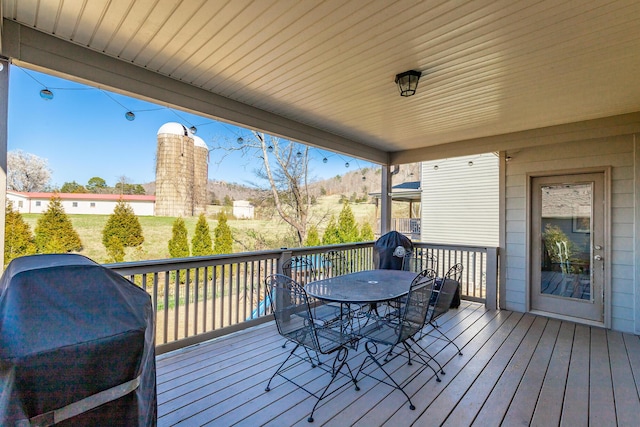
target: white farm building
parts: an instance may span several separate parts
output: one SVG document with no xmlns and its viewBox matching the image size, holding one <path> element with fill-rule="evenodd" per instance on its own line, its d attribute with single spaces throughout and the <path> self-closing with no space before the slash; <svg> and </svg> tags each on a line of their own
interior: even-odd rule
<svg viewBox="0 0 640 427">
<path fill-rule="evenodd" d="M 249 201 L 243 200 L 233 201 L 233 216 L 239 219 L 254 219 L 254 207 Z"/>
<path fill-rule="evenodd" d="M 129 204 L 137 216 L 153 216 L 155 213 L 155 196 L 151 195 L 129 195 L 107 194 L 72 193 L 57 193 L 66 214 L 101 214 L 108 215 L 114 212 L 114 208 L 120 199 L 122 199 Z M 54 193 L 42 192 L 33 192 L 29 193 L 25 192 L 7 191 L 7 200 L 12 202 L 14 209 L 21 213 L 41 213 L 47 210 L 50 200 Z"/>
</svg>

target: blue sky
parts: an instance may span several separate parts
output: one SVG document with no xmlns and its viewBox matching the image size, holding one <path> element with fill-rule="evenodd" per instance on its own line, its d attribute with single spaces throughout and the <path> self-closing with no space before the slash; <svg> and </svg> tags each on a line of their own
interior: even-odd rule
<svg viewBox="0 0 640 427">
<path fill-rule="evenodd" d="M 8 151 L 19 149 L 46 159 L 52 172 L 51 184 L 58 187 L 67 182 L 75 181 L 83 185 L 95 175 L 104 179 L 112 187 L 121 176 L 126 176 L 131 183 L 146 183 L 155 180 L 155 158 L 157 130 L 166 122 L 179 122 L 188 127 L 194 125 L 198 128 L 197 134 L 210 148 L 219 145 L 218 141 L 231 142 L 247 131 L 227 124 L 90 87 L 30 70 L 12 66 L 10 70 L 8 133 Z M 215 150 L 211 153 L 208 178 L 243 184 L 256 181 L 253 171 L 259 166 L 260 159 L 243 158 L 236 154 L 229 155 L 220 162 L 223 153 Z M 370 163 L 318 149 L 312 147 L 310 167 L 312 179 L 321 179 L 343 174 L 361 167 L 372 167 Z M 39 92 L 46 87 L 55 95 L 52 100 L 44 101 Z M 135 113 L 135 121 L 125 120 L 125 113 L 130 110 Z M 326 164 L 321 161 L 325 157 L 329 158 Z"/>
</svg>

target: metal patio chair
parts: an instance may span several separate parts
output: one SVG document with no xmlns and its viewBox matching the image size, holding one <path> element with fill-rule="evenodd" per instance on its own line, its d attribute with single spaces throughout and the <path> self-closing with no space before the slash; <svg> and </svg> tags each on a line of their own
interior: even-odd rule
<svg viewBox="0 0 640 427">
<path fill-rule="evenodd" d="M 385 368 L 385 364 L 400 356 L 405 356 L 408 360 L 407 364 L 411 365 L 415 361 L 432 370 L 435 375 L 437 383 L 441 381 L 437 370 L 432 367 L 429 360 L 434 360 L 429 354 L 414 338 L 424 325 L 428 312 L 431 308 L 430 301 L 436 279 L 426 270 L 417 275 L 412 282 L 408 293 L 401 306 L 399 316 L 378 320 L 361 331 L 361 339 L 366 339 L 365 348 L 367 354 L 360 367 L 356 376 L 357 377 L 361 374 L 366 375 L 401 391 L 408 400 L 411 410 L 416 409 L 401 383 L 409 383 L 421 370 L 408 379 L 399 382 L 395 380 L 389 371 Z M 384 374 L 388 382 L 373 375 L 375 371 L 366 372 L 374 363 Z M 378 345 L 389 346 L 389 351 L 379 352 Z M 403 346 L 403 351 L 393 354 L 393 350 L 399 346 Z M 440 373 L 445 374 L 440 367 Z M 424 355 L 429 359 L 425 359 Z"/>
<path fill-rule="evenodd" d="M 299 284 L 303 286 L 305 284 L 318 279 L 319 272 L 309 257 L 305 256 L 293 256 L 282 264 L 282 268 L 283 274 L 290 277 Z M 322 326 L 339 322 L 341 319 L 341 307 L 335 305 L 326 303 L 309 297 L 310 302 L 313 312 L 315 321 Z M 285 349 L 287 342 L 285 341 L 282 346 Z"/>
<path fill-rule="evenodd" d="M 347 362 L 349 347 L 355 348 L 358 338 L 351 334 L 338 329 L 318 327 L 315 323 L 307 295 L 303 287 L 287 276 L 277 274 L 267 277 L 266 282 L 271 291 L 271 304 L 279 334 L 296 345 L 269 380 L 265 390 L 270 392 L 272 380 L 278 376 L 295 385 L 317 399 L 307 420 L 313 423 L 313 414 L 319 402 L 323 399 L 339 390 L 351 381 L 355 385 L 355 389 L 359 390 L 356 378 L 353 374 Z M 307 362 L 311 368 L 319 367 L 330 375 L 330 382 L 319 392 L 313 392 L 285 375 L 290 370 Z M 336 354 L 330 368 L 324 366 L 318 355 Z M 338 378 L 349 379 L 329 393 L 329 388 Z M 309 351 L 316 353 L 317 364 Z M 298 354 L 298 350 L 303 350 L 302 354 Z"/>
<path fill-rule="evenodd" d="M 303 285 L 309 282 L 317 279 L 317 270 L 311 259 L 305 256 L 293 256 L 285 261 L 282 266 L 282 270 L 283 274 L 290 277 L 298 283 Z"/>
<path fill-rule="evenodd" d="M 458 355 L 463 355 L 458 345 L 441 331 L 437 321 L 443 315 L 448 312 L 456 292 L 458 290 L 463 270 L 462 264 L 458 263 L 450 268 L 448 272 L 436 287 L 431 302 L 433 309 L 427 319 L 425 326 L 429 324 L 430 328 L 426 334 L 423 330 L 420 339 L 425 335 L 429 335 L 438 339 L 442 339 L 455 346 L 458 351 Z M 433 334 L 430 332 L 437 332 L 438 335 Z"/>
<path fill-rule="evenodd" d="M 344 252 L 336 250 L 330 250 L 325 252 L 321 256 L 321 272 L 322 278 L 329 278 L 352 273 L 352 268 L 348 259 Z M 349 304 L 347 307 L 337 303 L 328 302 L 326 306 L 333 307 L 336 312 L 340 314 L 341 318 L 344 318 L 346 314 L 349 314 L 351 319 L 356 318 L 358 313 L 361 313 L 363 307 L 359 304 Z M 323 318 L 330 321 L 330 312 L 325 308 L 321 316 Z M 350 313 L 344 313 L 345 310 Z"/>
<path fill-rule="evenodd" d="M 321 268 L 317 268 L 309 257 L 303 256 L 294 256 L 285 262 L 282 267 L 283 273 L 291 278 L 303 286 L 307 283 L 321 278 L 322 270 L 324 267 L 324 258 L 321 258 Z M 341 320 L 341 308 L 339 305 L 328 303 L 309 297 L 313 312 L 315 321 L 323 326 L 327 326 L 329 324 L 333 324 Z M 344 259 L 338 251 L 332 251 L 338 253 L 331 258 L 336 260 L 336 265 L 341 256 L 343 261 Z M 341 274 L 345 274 L 348 272 L 342 267 Z"/>
<path fill-rule="evenodd" d="M 330 250 L 321 254 L 322 273 L 324 278 L 337 276 L 347 274 L 352 272 L 348 261 L 344 254 L 340 251 L 334 250 Z"/>
<path fill-rule="evenodd" d="M 404 260 L 403 269 L 415 272 L 415 273 L 428 269 L 432 269 L 437 271 L 438 263 L 437 256 L 429 253 L 425 255 L 420 252 L 420 249 L 415 249 L 410 254 L 409 258 Z"/>
</svg>

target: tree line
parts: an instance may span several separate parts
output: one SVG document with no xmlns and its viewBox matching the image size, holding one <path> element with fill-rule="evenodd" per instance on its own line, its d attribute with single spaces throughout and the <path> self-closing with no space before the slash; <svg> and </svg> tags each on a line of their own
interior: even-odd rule
<svg viewBox="0 0 640 427">
<path fill-rule="evenodd" d="M 140 184 L 135 184 L 129 183 L 127 177 L 121 177 L 114 187 L 108 186 L 105 180 L 100 177 L 91 177 L 85 186 L 76 182 L 77 181 L 66 182 L 61 186 L 59 191 L 62 193 L 81 193 L 104 194 L 140 195 L 145 195 L 147 190 Z"/>
<path fill-rule="evenodd" d="M 321 238 L 317 228 L 314 224 L 309 229 L 304 245 L 307 246 L 315 246 L 368 241 L 374 240 L 375 236 L 372 228 L 369 222 L 364 222 L 359 226 L 356 222 L 355 217 L 351 208 L 349 202 L 345 201 L 337 220 L 333 214 L 330 218 L 329 222 Z"/>
<path fill-rule="evenodd" d="M 214 240 L 211 239 L 210 229 L 205 214 L 200 213 L 191 242 L 191 249 L 189 246 L 188 234 L 184 220 L 181 218 L 177 218 L 172 225 L 172 236 L 168 243 L 169 253 L 172 258 L 183 258 L 191 256 L 203 256 L 217 254 L 224 254 L 233 253 L 233 238 L 231 229 L 227 222 L 226 212 L 222 211 L 217 215 L 217 225 L 214 231 Z"/>
<path fill-rule="evenodd" d="M 7 188 L 14 191 L 27 192 L 57 191 L 63 193 L 82 193 L 105 194 L 140 195 L 146 194 L 145 188 L 140 184 L 132 184 L 126 176 L 119 177 L 117 183 L 112 187 L 101 177 L 91 177 L 85 185 L 73 181 L 66 182 L 59 188 L 53 188 L 50 183 L 52 173 L 48 165 L 47 160 L 21 150 L 13 150 L 7 153 Z"/>
</svg>

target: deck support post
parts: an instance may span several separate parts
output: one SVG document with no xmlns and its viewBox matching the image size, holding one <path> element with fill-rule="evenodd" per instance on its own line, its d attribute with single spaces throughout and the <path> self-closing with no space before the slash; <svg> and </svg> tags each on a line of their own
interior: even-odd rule
<svg viewBox="0 0 640 427">
<path fill-rule="evenodd" d="M 381 202 L 380 217 L 380 235 L 384 235 L 391 230 L 392 201 L 391 197 L 392 185 L 392 180 L 391 165 L 382 165 L 381 182 L 381 194 L 380 198 Z"/>
<path fill-rule="evenodd" d="M 487 309 L 496 310 L 498 306 L 498 282 L 499 260 L 499 249 L 495 247 L 487 247 L 486 272 L 486 301 L 485 305 Z"/>
</svg>

